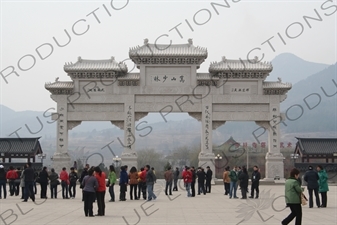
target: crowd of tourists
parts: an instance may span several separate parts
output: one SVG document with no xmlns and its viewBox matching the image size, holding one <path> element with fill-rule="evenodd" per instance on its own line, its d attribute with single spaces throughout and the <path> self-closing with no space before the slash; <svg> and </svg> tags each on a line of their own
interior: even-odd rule
<svg viewBox="0 0 337 225">
<path fill-rule="evenodd" d="M 21 198 L 25 203 L 30 198 L 33 202 L 37 193 L 36 183 L 40 183 L 40 198 L 47 198 L 48 183 L 50 188 L 50 195 L 52 199 L 57 199 L 57 187 L 61 184 L 62 192 L 62 199 L 76 198 L 76 187 L 78 180 L 82 191 L 82 200 L 84 203 L 84 215 L 91 217 L 105 215 L 105 194 L 107 188 L 110 196 L 109 202 L 115 202 L 115 192 L 114 187 L 117 182 L 117 177 L 115 169 L 113 165 L 110 166 L 108 176 L 103 172 L 100 167 L 91 167 L 87 163 L 80 176 L 77 173 L 77 167 L 76 162 L 70 169 L 69 174 L 64 166 L 58 175 L 53 168 L 49 173 L 45 166 L 38 174 L 32 167 L 32 163 L 28 162 L 23 169 L 10 167 L 8 171 L 5 171 L 4 166 L 0 164 L 0 198 L 6 199 L 7 195 L 6 187 L 8 182 L 10 196 L 19 196 L 21 190 Z M 318 208 L 323 208 L 327 207 L 328 177 L 326 172 L 320 164 L 315 171 L 311 165 L 308 170 L 302 177 L 303 181 L 300 177 L 300 172 L 295 168 L 290 171 L 290 178 L 286 180 L 285 187 L 285 202 L 292 212 L 282 222 L 283 225 L 288 224 L 296 217 L 295 225 L 300 225 L 302 220 L 302 206 L 306 200 L 303 186 L 307 186 L 309 201 L 309 208 L 313 208 L 314 204 L 313 197 L 313 193 L 315 196 L 315 203 Z M 119 201 L 127 201 L 126 194 L 129 185 L 129 200 L 137 200 L 141 199 L 149 201 L 155 201 L 157 197 L 154 193 L 154 185 L 156 182 L 156 173 L 153 167 L 146 165 L 138 170 L 133 166 L 129 171 L 127 165 L 120 167 L 119 179 L 118 183 L 120 187 L 119 194 Z M 178 191 L 178 179 L 182 178 L 186 192 L 187 197 L 194 197 L 202 194 L 211 193 L 211 184 L 213 173 L 209 166 L 205 169 L 201 167 L 198 168 L 185 166 L 180 177 L 180 171 L 178 167 L 173 170 L 169 166 L 164 173 L 165 183 L 165 195 L 172 195 L 172 191 Z M 241 189 L 241 199 L 247 199 L 249 179 L 247 168 L 235 166 L 231 169 L 228 165 L 223 173 L 224 195 L 228 195 L 230 199 L 237 199 L 237 189 Z M 259 182 L 261 178 L 260 170 L 258 166 L 254 166 L 253 171 L 250 177 L 251 181 L 250 195 L 249 198 L 259 198 Z M 95 216 L 93 212 L 93 204 L 96 200 L 98 210 Z M 197 182 L 197 191 L 195 189 Z"/>
</svg>

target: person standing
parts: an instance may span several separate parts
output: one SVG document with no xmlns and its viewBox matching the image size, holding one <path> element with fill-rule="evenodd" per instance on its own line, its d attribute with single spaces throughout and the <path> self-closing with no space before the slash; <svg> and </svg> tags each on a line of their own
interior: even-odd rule
<svg viewBox="0 0 337 225">
<path fill-rule="evenodd" d="M 211 182 L 213 173 L 209 166 L 205 167 L 207 168 L 206 177 L 206 188 L 205 188 L 207 193 L 211 193 Z"/>
<path fill-rule="evenodd" d="M 142 184 L 142 195 L 144 200 L 148 199 L 147 198 L 147 194 L 146 191 L 147 193 L 146 179 L 146 175 L 147 171 L 146 171 L 145 167 L 141 169 L 141 172 L 139 176 L 140 179 Z M 141 196 L 137 197 L 140 198 L 140 197 Z"/>
<path fill-rule="evenodd" d="M 2 191 L 3 189 L 4 196 L 3 196 L 5 200 L 7 196 L 6 185 L 7 182 L 6 177 L 6 173 L 4 169 L 4 166 L 2 165 L 0 165 L 0 200 L 2 197 Z"/>
<path fill-rule="evenodd" d="M 138 172 L 138 190 L 137 197 L 139 200 L 141 195 L 143 183 L 141 177 L 142 172 L 144 169 L 145 168 L 140 168 L 140 170 Z"/>
<path fill-rule="evenodd" d="M 231 170 L 229 175 L 230 181 L 230 189 L 229 196 L 230 200 L 233 196 L 233 198 L 238 198 L 236 194 L 237 188 L 237 187 L 236 183 L 238 179 L 237 174 L 237 166 L 234 166 L 233 170 Z M 234 192 L 234 197 L 233 194 L 233 190 Z"/>
<path fill-rule="evenodd" d="M 24 170 L 23 175 L 24 175 L 25 187 L 25 192 L 24 190 L 25 196 L 23 202 L 27 202 L 28 200 L 29 195 L 34 203 L 35 201 L 35 193 L 33 189 L 34 183 L 34 173 L 35 173 L 33 169 L 32 168 L 32 164 L 33 163 L 29 162 L 25 165 L 28 167 Z"/>
<path fill-rule="evenodd" d="M 96 195 L 97 201 L 98 213 L 94 216 L 104 216 L 105 214 L 105 203 L 104 198 L 105 200 L 106 186 L 106 175 L 105 173 L 101 171 L 101 168 L 97 166 L 94 170 L 95 172 L 95 176 L 98 182 L 98 187 L 96 190 Z"/>
<path fill-rule="evenodd" d="M 230 168 L 228 165 L 225 169 L 224 173 L 223 174 L 224 189 L 225 191 L 224 195 L 228 195 L 230 190 L 230 178 L 229 176 L 230 172 Z"/>
<path fill-rule="evenodd" d="M 248 185 L 249 178 L 247 170 L 245 167 L 243 167 L 240 174 L 238 178 L 240 182 L 241 194 L 242 192 L 242 198 L 240 199 L 247 199 L 247 195 Z"/>
<path fill-rule="evenodd" d="M 59 183 L 58 179 L 59 177 L 57 173 L 55 171 L 53 167 L 51 170 L 51 174 L 49 175 L 50 185 L 51 196 L 52 200 L 54 197 L 56 200 L 57 196 L 57 187 Z"/>
<path fill-rule="evenodd" d="M 177 166 L 173 174 L 173 178 L 174 184 L 173 191 L 178 191 L 177 184 L 180 172 L 179 173 L 179 169 Z"/>
<path fill-rule="evenodd" d="M 83 190 L 84 202 L 84 210 L 85 216 L 94 217 L 93 212 L 93 203 L 95 199 L 95 192 L 99 186 L 98 183 L 97 179 L 93 175 L 94 171 L 92 170 L 88 170 L 88 175 L 85 176 L 82 181 Z"/>
<path fill-rule="evenodd" d="M 24 171 L 27 167 L 28 166 L 24 165 L 20 178 L 20 184 L 22 195 L 21 194 L 21 199 L 24 199 L 25 193 L 25 183 L 24 179 L 25 181 L 24 175 Z"/>
<path fill-rule="evenodd" d="M 10 165 L 9 170 L 6 175 L 6 178 L 9 182 L 9 186 L 10 196 L 13 196 L 15 194 L 16 188 L 15 181 L 18 177 L 18 175 L 16 171 L 12 165 L 11 167 Z"/>
<path fill-rule="evenodd" d="M 195 167 L 192 166 L 191 169 L 192 176 L 191 189 L 191 193 L 192 191 L 191 196 L 191 197 L 195 197 L 195 190 L 196 174 Z"/>
<path fill-rule="evenodd" d="M 153 191 L 154 181 L 155 183 L 156 178 L 155 173 L 154 175 L 152 168 L 151 170 L 149 165 L 146 165 L 145 169 L 146 171 L 146 183 L 148 195 L 148 201 L 155 200 L 157 198 Z"/>
<path fill-rule="evenodd" d="M 15 196 L 18 196 L 20 192 L 20 185 L 21 181 L 20 176 L 21 178 L 22 171 L 19 166 L 16 171 L 18 175 L 18 178 L 14 181 L 15 183 Z"/>
<path fill-rule="evenodd" d="M 318 165 L 317 168 L 319 179 L 319 193 L 321 193 L 322 204 L 321 206 L 322 208 L 326 208 L 327 206 L 327 192 L 329 191 L 328 182 L 328 177 L 326 172 L 321 165 Z"/>
<path fill-rule="evenodd" d="M 316 200 L 316 204 L 319 209 L 320 207 L 320 200 L 318 192 L 319 185 L 318 184 L 319 177 L 317 172 L 313 170 L 313 167 L 309 165 L 308 170 L 305 174 L 303 180 L 307 183 L 307 187 L 309 196 L 309 208 L 312 208 L 313 206 L 313 192 L 314 192 Z"/>
<path fill-rule="evenodd" d="M 168 195 L 168 189 L 169 191 L 169 195 L 172 195 L 172 188 L 173 174 L 171 170 L 171 166 L 169 166 L 166 171 L 165 170 L 164 177 L 166 182 L 165 189 L 165 194 Z"/>
<path fill-rule="evenodd" d="M 300 172 L 295 168 L 291 170 L 290 174 L 290 178 L 286 180 L 285 187 L 285 200 L 288 208 L 289 207 L 291 211 L 291 213 L 282 221 L 282 225 L 286 225 L 288 224 L 296 217 L 295 225 L 301 225 L 302 217 L 302 212 L 301 199 L 302 189 L 298 181 L 299 174 Z"/>
<path fill-rule="evenodd" d="M 197 172 L 198 184 L 198 195 L 200 195 L 201 191 L 205 196 L 206 194 L 205 185 L 206 173 L 205 173 L 203 168 L 199 167 Z"/>
<path fill-rule="evenodd" d="M 83 170 L 79 179 L 79 182 L 82 183 L 82 182 L 84 178 L 84 177 L 88 175 L 88 171 L 90 167 L 90 165 L 88 164 L 86 164 Z M 84 201 L 83 190 L 82 191 L 82 201 Z"/>
<path fill-rule="evenodd" d="M 76 196 L 76 183 L 78 179 L 78 175 L 74 167 L 72 167 L 70 168 L 71 172 L 69 174 L 69 194 L 70 198 L 74 199 Z M 75 160 L 74 162 L 76 162 Z"/>
<path fill-rule="evenodd" d="M 62 195 L 63 199 L 69 199 L 68 194 L 68 192 L 69 176 L 67 172 L 65 167 L 63 167 L 61 173 L 60 172 L 60 177 L 62 189 Z"/>
<path fill-rule="evenodd" d="M 41 187 L 40 194 L 40 198 L 47 199 L 47 192 L 48 180 L 49 176 L 47 171 L 47 167 L 43 167 L 42 171 L 39 174 L 39 182 Z"/>
<path fill-rule="evenodd" d="M 192 197 L 190 190 L 191 189 L 192 177 L 192 173 L 189 167 L 186 166 L 185 169 L 185 171 L 183 171 L 182 176 L 187 193 L 187 197 Z"/>
<path fill-rule="evenodd" d="M 137 195 L 138 178 L 138 173 L 136 167 L 133 166 L 130 170 L 129 175 L 128 173 L 130 188 L 130 200 L 133 200 L 133 195 L 135 200 L 138 200 Z"/>
<path fill-rule="evenodd" d="M 125 166 L 122 166 L 121 168 L 119 181 L 120 189 L 120 194 L 119 201 L 126 201 L 126 195 L 128 180 L 128 174 L 127 174 Z"/>
<path fill-rule="evenodd" d="M 254 191 L 256 191 L 256 198 L 255 196 L 256 200 L 259 196 L 259 181 L 261 177 L 260 174 L 258 167 L 258 166 L 255 165 L 253 168 L 254 171 L 253 172 L 251 178 L 251 183 L 252 181 L 251 188 L 251 196 L 248 198 L 254 198 Z"/>
<path fill-rule="evenodd" d="M 115 169 L 113 165 L 110 165 L 109 170 L 108 178 L 109 182 L 109 190 L 110 198 L 109 202 L 115 202 L 115 199 L 114 186 L 117 178 L 116 177 Z"/>
</svg>

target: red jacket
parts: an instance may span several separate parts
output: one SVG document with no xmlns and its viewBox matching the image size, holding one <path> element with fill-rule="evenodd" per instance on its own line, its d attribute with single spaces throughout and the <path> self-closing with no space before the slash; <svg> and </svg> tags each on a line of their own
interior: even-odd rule
<svg viewBox="0 0 337 225">
<path fill-rule="evenodd" d="M 98 188 L 96 190 L 97 192 L 101 192 L 106 191 L 106 176 L 104 172 L 103 173 L 102 171 L 101 176 L 97 173 L 95 173 L 95 176 L 98 182 Z"/>
<path fill-rule="evenodd" d="M 67 172 L 62 170 L 60 174 L 60 180 L 63 181 L 68 181 L 69 180 L 69 176 Z"/>
<path fill-rule="evenodd" d="M 16 171 L 14 170 L 9 170 L 6 175 L 6 179 L 13 180 L 18 178 L 18 175 Z"/>
<path fill-rule="evenodd" d="M 192 172 L 188 170 L 187 171 L 183 171 L 182 176 L 182 177 L 184 181 L 184 183 L 191 183 L 192 181 Z"/>
<path fill-rule="evenodd" d="M 146 182 L 146 170 L 144 169 L 141 173 L 139 178 L 140 178 L 142 182 Z"/>
</svg>

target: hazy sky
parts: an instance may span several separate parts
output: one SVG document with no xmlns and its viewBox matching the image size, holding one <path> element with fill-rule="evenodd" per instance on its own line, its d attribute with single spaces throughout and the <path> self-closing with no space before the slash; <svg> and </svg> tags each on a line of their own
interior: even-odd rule
<svg viewBox="0 0 337 225">
<path fill-rule="evenodd" d="M 235 59 L 247 57 L 247 53 L 255 48 L 261 48 L 252 52 L 251 57 L 265 55 L 264 60 L 271 60 L 280 53 L 290 52 L 306 60 L 323 63 L 332 64 L 337 61 L 336 50 L 337 6 L 336 1 L 256 1 L 243 0 L 236 2 L 228 0 L 229 7 L 224 7 L 213 3 L 225 5 L 225 1 L 129 1 L 124 0 L 118 1 L 5 1 L 1 0 L 1 51 L 0 70 L 4 76 L 8 75 L 14 67 L 19 77 L 13 73 L 6 78 L 7 82 L 0 75 L 0 103 L 18 111 L 25 110 L 44 110 L 57 105 L 50 98 L 50 94 L 44 87 L 45 82 L 54 81 L 57 76 L 62 80 L 71 80 L 62 69 L 65 62 L 76 62 L 78 56 L 87 59 L 107 59 L 114 56 L 117 61 L 127 60 L 128 67 L 132 69 L 133 63 L 128 60 L 129 47 L 143 45 L 143 39 L 148 38 L 150 43 L 154 43 L 157 38 L 165 34 L 158 43 L 168 44 L 171 39 L 173 44 L 187 43 L 187 38 L 193 38 L 194 45 L 208 48 L 208 58 L 202 65 L 199 72 L 208 72 L 209 62 L 220 61 L 222 56 Z M 305 20 L 304 16 L 318 18 L 319 14 L 322 21 L 310 19 Z M 59 48 L 53 37 L 62 45 L 67 45 Z M 68 32 L 71 38 L 70 43 L 64 29 Z M 266 41 L 270 39 L 270 46 Z M 193 30 L 189 27 L 188 22 Z"/>
</svg>

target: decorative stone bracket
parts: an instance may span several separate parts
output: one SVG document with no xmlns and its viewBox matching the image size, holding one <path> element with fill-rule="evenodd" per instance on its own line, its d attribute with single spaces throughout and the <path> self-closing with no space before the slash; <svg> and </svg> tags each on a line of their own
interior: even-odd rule
<svg viewBox="0 0 337 225">
<path fill-rule="evenodd" d="M 224 125 L 226 121 L 213 121 L 212 124 L 212 130 L 214 130 L 223 125 L 223 123 Z"/>
<path fill-rule="evenodd" d="M 190 114 L 188 115 L 198 120 L 199 121 L 201 121 L 202 113 L 196 112 L 191 112 L 187 113 Z"/>
<path fill-rule="evenodd" d="M 110 121 L 112 124 L 118 127 L 122 130 L 124 129 L 124 121 Z"/>
<path fill-rule="evenodd" d="M 68 130 L 71 130 L 75 127 L 81 124 L 82 121 L 68 121 L 67 125 L 68 123 Z"/>
<path fill-rule="evenodd" d="M 148 113 L 144 112 L 135 112 L 135 121 L 138 121 L 148 115 Z"/>
</svg>

